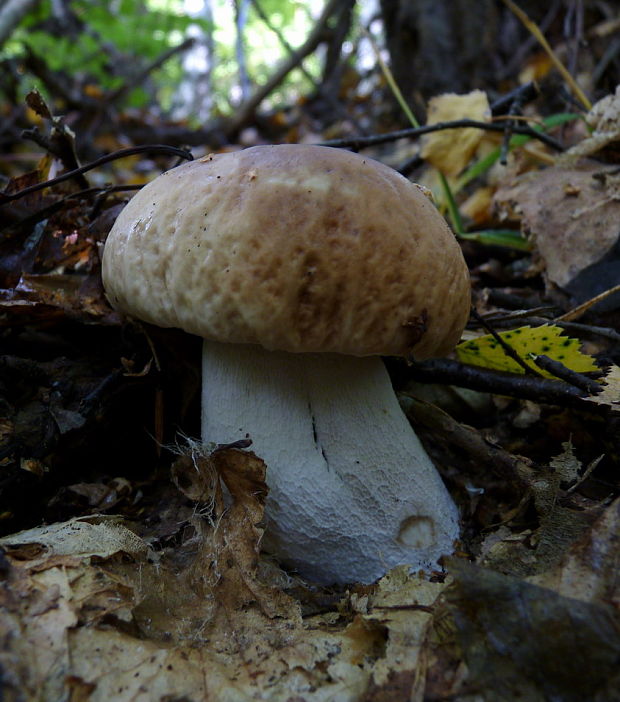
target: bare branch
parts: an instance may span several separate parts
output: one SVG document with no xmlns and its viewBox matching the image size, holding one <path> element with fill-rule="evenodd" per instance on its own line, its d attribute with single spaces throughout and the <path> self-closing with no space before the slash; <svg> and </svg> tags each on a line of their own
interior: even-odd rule
<svg viewBox="0 0 620 702">
<path fill-rule="evenodd" d="M 505 121 L 485 122 L 469 119 L 461 119 L 452 121 L 436 123 L 415 128 L 409 128 L 368 137 L 358 137 L 321 142 L 320 145 L 344 148 L 348 147 L 357 150 L 370 146 L 391 142 L 403 138 L 413 138 L 437 131 L 460 128 L 475 128 L 488 131 L 504 132 L 506 128 Z M 557 151 L 564 151 L 564 146 L 554 138 L 543 132 L 538 131 L 528 126 L 513 125 L 511 129 L 513 133 L 527 135 L 544 143 Z"/>
</svg>

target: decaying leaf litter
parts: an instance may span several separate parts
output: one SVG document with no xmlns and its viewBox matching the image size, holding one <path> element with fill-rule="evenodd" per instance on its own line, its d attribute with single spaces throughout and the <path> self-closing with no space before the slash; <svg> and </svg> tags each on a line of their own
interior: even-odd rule
<svg viewBox="0 0 620 702">
<path fill-rule="evenodd" d="M 581 341 L 581 352 L 597 362 L 600 394 L 537 373 L 528 356 L 522 373 L 493 370 L 493 363 L 392 367 L 395 385 L 461 509 L 464 532 L 453 556 L 432 574 L 410 574 L 396 567 L 375 585 L 316 589 L 259 552 L 267 466 L 249 450 L 226 446 L 207 456 L 179 437 L 179 429 L 197 435 L 189 419 L 198 347 L 183 335 L 123 326 L 106 302 L 99 281 L 99 249 L 123 201 L 115 194 L 77 192 L 71 182 L 16 199 L 1 243 L 4 410 L 1 431 L 4 453 L 2 593 L 2 661 L 8 699 L 300 699 L 317 700 L 442 699 L 613 699 L 617 696 L 620 641 L 618 574 L 618 339 L 615 169 L 617 132 L 607 110 L 615 95 L 591 112 L 591 134 L 573 123 L 566 136 L 574 145 L 560 157 L 538 143 L 512 149 L 507 160 L 467 183 L 466 169 L 497 147 L 500 139 L 481 132 L 444 170 L 458 197 L 479 198 L 474 230 L 519 226 L 532 250 L 524 254 L 463 239 L 477 297 L 468 340 L 488 336 L 487 323 L 495 333 L 547 325 Z M 51 159 L 39 174 L 10 183 L 7 194 L 51 176 Z M 442 205 L 431 170 L 421 174 Z M 153 170 L 174 165 L 157 155 Z M 432 371 L 435 384 L 422 383 Z"/>
</svg>

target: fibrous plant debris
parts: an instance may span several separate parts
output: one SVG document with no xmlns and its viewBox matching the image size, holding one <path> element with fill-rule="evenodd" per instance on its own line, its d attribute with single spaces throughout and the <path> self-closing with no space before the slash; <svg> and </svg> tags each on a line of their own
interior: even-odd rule
<svg viewBox="0 0 620 702">
<path fill-rule="evenodd" d="M 200 497 L 214 500 L 216 508 L 209 521 L 197 511 L 194 516 L 194 536 L 174 549 L 158 553 L 116 517 L 96 516 L 23 532 L 0 541 L 5 550 L 3 600 L 7 615 L 2 624 L 3 660 L 8 675 L 6 690 L 11 699 L 60 698 L 79 689 L 90 700 L 180 697 L 237 701 L 247 699 L 289 700 L 292 693 L 300 698 L 358 700 L 366 690 L 388 688 L 394 675 L 402 676 L 404 688 L 414 688 L 421 664 L 420 655 L 431 619 L 432 606 L 445 584 L 408 575 L 405 567 L 391 572 L 376 586 L 334 596 L 331 602 L 291 581 L 273 564 L 258 561 L 257 544 L 264 492 L 264 464 L 252 455 L 235 449 L 223 449 L 207 457 L 185 456 L 176 469 L 176 479 L 189 489 L 198 483 L 211 486 Z M 229 510 L 223 510 L 221 479 L 234 499 Z"/>
<path fill-rule="evenodd" d="M 617 657 L 620 652 L 619 618 L 611 603 L 618 599 L 617 566 L 620 553 L 614 533 L 618 520 L 618 501 L 607 509 L 549 576 L 539 576 L 537 586 L 454 558 L 448 562 L 448 580 L 432 582 L 399 566 L 375 584 L 328 595 L 287 577 L 272 563 L 258 559 L 256 525 L 262 515 L 264 465 L 250 453 L 224 448 L 206 457 L 188 453 L 175 468 L 176 480 L 197 498 L 193 536 L 164 551 L 155 552 L 149 543 L 155 536 L 141 538 L 118 517 L 92 516 L 4 537 L 2 651 L 7 699 L 56 699 L 78 694 L 89 700 L 170 699 L 267 700 L 337 700 L 426 699 L 425 694 L 465 695 L 470 688 L 491 691 L 481 699 L 542 699 L 561 693 L 564 699 L 607 700 L 617 681 Z M 229 511 L 222 509 L 222 480 L 234 499 Z M 198 507 L 209 499 L 218 506 L 207 520 Z M 601 559 L 608 566 L 592 576 L 592 559 Z M 467 667 L 456 671 L 462 655 Z"/>
</svg>

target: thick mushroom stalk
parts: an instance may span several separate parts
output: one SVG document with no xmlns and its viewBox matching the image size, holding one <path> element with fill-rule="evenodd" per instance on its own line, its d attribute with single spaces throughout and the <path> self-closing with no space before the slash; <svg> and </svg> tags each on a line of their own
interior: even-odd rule
<svg viewBox="0 0 620 702">
<path fill-rule="evenodd" d="M 335 354 L 295 354 L 268 350 L 252 345 L 235 345 L 204 341 L 203 358 L 202 430 L 204 442 L 226 443 L 250 437 L 253 451 L 266 462 L 269 493 L 266 509 L 266 530 L 263 545 L 284 563 L 316 583 L 372 582 L 396 564 L 409 564 L 413 569 L 437 567 L 437 558 L 452 551 L 458 532 L 458 512 L 432 463 L 399 406 L 384 365 L 379 357 L 360 358 Z"/>
<path fill-rule="evenodd" d="M 378 356 L 414 356 L 421 360 L 447 354 L 459 340 L 470 311 L 469 274 L 460 248 L 445 221 L 420 188 L 384 165 L 360 155 L 326 147 L 286 144 L 211 155 L 167 172 L 140 190 L 118 217 L 105 243 L 101 276 L 111 305 L 125 314 L 164 327 L 176 327 L 206 339 L 204 369 L 204 440 L 223 444 L 250 435 L 255 451 L 268 465 L 267 546 L 307 577 L 322 582 L 372 581 L 398 562 L 431 569 L 440 555 L 451 551 L 457 532 L 457 513 L 432 465 L 401 412 Z"/>
</svg>

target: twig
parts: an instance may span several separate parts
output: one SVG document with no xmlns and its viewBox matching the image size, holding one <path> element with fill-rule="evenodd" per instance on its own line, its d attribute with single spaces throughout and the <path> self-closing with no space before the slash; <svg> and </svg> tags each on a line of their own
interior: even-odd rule
<svg viewBox="0 0 620 702">
<path fill-rule="evenodd" d="M 501 165 L 506 165 L 511 141 L 516 123 L 515 118 L 519 118 L 522 114 L 522 108 L 524 104 L 529 98 L 530 92 L 523 90 L 514 91 L 514 97 L 512 101 L 509 105 L 507 117 L 511 118 L 506 120 L 506 126 L 502 141 L 499 161 Z"/>
<path fill-rule="evenodd" d="M 506 355 L 516 362 L 520 366 L 524 369 L 525 373 L 531 375 L 539 375 L 541 374 L 524 361 L 519 355 L 472 306 L 471 316 L 478 321 L 485 330 L 492 335 L 495 340 L 500 346 Z"/>
<path fill-rule="evenodd" d="M 421 382 L 450 384 L 475 390 L 551 404 L 566 405 L 581 408 L 593 409 L 583 398 L 585 393 L 581 390 L 560 380 L 507 373 L 465 364 L 449 359 L 435 359 L 414 364 L 407 370 L 411 379 Z"/>
<path fill-rule="evenodd" d="M 488 465 L 492 471 L 501 476 L 506 480 L 521 486 L 526 486 L 530 484 L 534 474 L 533 470 L 527 459 L 512 454 L 500 447 L 487 441 L 479 431 L 474 428 L 453 419 L 449 414 L 433 404 L 421 400 L 406 391 L 398 394 L 406 399 L 402 402 L 404 411 L 414 421 L 429 431 L 448 437 L 448 442 L 481 465 Z"/>
<path fill-rule="evenodd" d="M 591 395 L 598 394 L 604 389 L 599 383 L 592 379 L 567 367 L 562 363 L 543 354 L 533 356 L 532 360 L 540 368 L 544 370 Z"/>
<path fill-rule="evenodd" d="M 620 284 L 618 284 L 593 297 L 576 307 L 556 318 L 556 321 L 572 321 L 579 318 L 593 306 L 610 296 L 620 292 Z"/>
<path fill-rule="evenodd" d="M 123 185 L 94 186 L 67 195 L 45 207 L 44 207 L 29 215 L 13 222 L 0 223 L 0 233 L 8 228 L 17 229 L 30 229 L 39 222 L 50 217 L 54 214 L 62 209 L 68 201 L 90 196 L 95 193 L 99 198 L 106 197 L 111 193 L 135 190 L 142 188 L 142 184 Z M 98 203 L 97 199 L 93 208 L 97 208 Z M 91 212 L 91 219 L 94 217 Z"/>
<path fill-rule="evenodd" d="M 591 109 L 592 105 L 579 86 L 573 77 L 559 59 L 536 24 L 529 17 L 513 0 L 502 0 L 537 40 L 543 48 L 573 93 L 587 110 Z"/>
<path fill-rule="evenodd" d="M 321 97 L 327 102 L 329 109 L 333 109 L 334 114 L 340 114 L 350 120 L 360 134 L 366 133 L 364 129 L 355 116 L 348 113 L 341 102 L 326 88 L 326 84 L 319 85 L 316 78 L 307 70 L 302 62 L 296 67 L 309 82 L 315 91 L 320 92 Z M 270 30 L 274 33 L 289 56 L 293 55 L 295 50 L 277 26 L 272 23 L 270 18 L 263 10 L 258 0 L 251 0 L 252 6 L 260 18 Z M 340 57 L 340 46 L 338 53 Z"/>
<path fill-rule="evenodd" d="M 542 306 L 526 310 L 516 310 L 505 313 L 497 312 L 486 313 L 483 317 L 487 322 L 492 322 L 495 327 L 508 328 L 514 328 L 514 320 L 518 319 L 521 325 L 539 326 L 553 324 L 569 331 L 581 334 L 585 333 L 608 338 L 616 342 L 620 342 L 620 333 L 616 329 L 563 320 L 563 316 L 555 319 L 536 315 L 546 312 L 551 311 L 555 308 Z M 481 326 L 470 321 L 467 328 L 478 328 Z"/>
<path fill-rule="evenodd" d="M 252 5 L 259 17 L 269 30 L 274 33 L 289 56 L 294 56 L 295 50 L 288 42 L 283 34 L 277 26 L 272 23 L 269 15 L 264 12 L 258 0 L 251 0 Z M 316 86 L 316 80 L 302 64 L 298 65 L 298 69 L 315 88 Z"/>
<path fill-rule="evenodd" d="M 608 338 L 616 342 L 620 342 L 620 332 L 612 328 L 598 326 L 572 322 L 567 322 L 554 320 L 552 323 L 568 331 L 573 331 L 577 333 L 587 333 L 606 338 Z M 549 322 L 542 321 L 539 323 L 544 324 Z"/>
<path fill-rule="evenodd" d="M 466 128 L 476 128 L 487 131 L 502 132 L 506 129 L 501 122 L 488 123 L 470 119 L 461 119 L 447 122 L 442 122 L 415 128 L 410 128 L 367 137 L 357 137 L 324 141 L 318 145 L 337 147 L 346 147 L 358 150 L 369 146 L 392 142 L 402 138 L 414 138 L 432 132 L 449 129 Z M 544 143 L 557 151 L 563 151 L 564 147 L 561 143 L 549 135 L 521 125 L 513 125 L 513 133 L 527 135 Z"/>
<path fill-rule="evenodd" d="M 581 485 L 586 481 L 594 470 L 605 456 L 605 454 L 601 454 L 590 462 L 582 475 L 571 487 L 566 490 L 567 495 L 572 493 Z"/>
<path fill-rule="evenodd" d="M 520 309 L 507 312 L 499 312 L 495 311 L 481 315 L 487 322 L 495 324 L 500 323 L 505 323 L 512 320 L 534 317 L 538 314 L 550 313 L 556 309 L 555 306 L 541 306 L 529 309 Z"/>
<path fill-rule="evenodd" d="M 85 416 L 88 416 L 95 411 L 96 407 L 101 405 L 101 400 L 107 391 L 117 383 L 122 378 L 123 373 L 122 369 L 116 369 L 107 374 L 90 393 L 82 398 L 79 404 L 79 412 Z"/>
<path fill-rule="evenodd" d="M 616 342 L 620 342 L 620 333 L 613 328 L 603 327 L 579 323 L 559 321 L 537 316 L 518 317 L 523 325 L 539 326 L 553 324 L 563 329 L 577 333 L 583 333 L 590 334 L 610 339 Z M 514 328 L 513 319 L 512 315 L 508 315 L 504 318 L 496 317 L 492 319 L 494 326 L 505 328 Z"/>
<path fill-rule="evenodd" d="M 521 105 L 532 101 L 538 97 L 540 93 L 539 86 L 534 81 L 530 81 L 503 95 L 491 104 L 491 112 L 494 117 L 512 114 L 512 105 L 517 101 Z"/>
<path fill-rule="evenodd" d="M 0 205 L 19 199 L 27 195 L 58 184 L 79 176 L 88 171 L 115 160 L 139 153 L 150 152 L 156 152 L 179 156 L 188 160 L 193 160 L 192 154 L 185 150 L 165 145 L 144 145 L 142 146 L 132 147 L 120 150 L 102 157 L 77 169 L 70 171 L 50 180 L 30 186 L 12 194 L 0 193 Z"/>
</svg>

